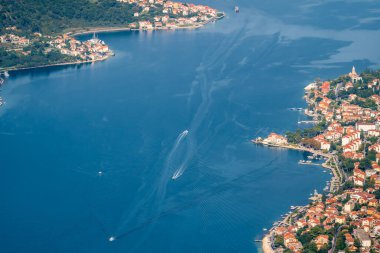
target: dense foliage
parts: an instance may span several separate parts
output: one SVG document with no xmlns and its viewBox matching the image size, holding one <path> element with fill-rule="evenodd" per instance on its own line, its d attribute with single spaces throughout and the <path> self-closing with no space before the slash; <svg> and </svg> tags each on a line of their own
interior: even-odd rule
<svg viewBox="0 0 380 253">
<path fill-rule="evenodd" d="M 6 27 L 14 26 L 26 33 L 38 32 L 46 34 L 62 32 L 66 28 L 88 27 L 101 26 L 120 25 L 136 21 L 136 17 L 133 17 L 133 13 L 139 10 L 139 6 L 116 2 L 116 0 L 26 0 L 0 0 L 0 26 L 3 30 Z"/>
<path fill-rule="evenodd" d="M 0 47 L 0 67 L 22 67 L 22 68 L 38 66 L 58 63 L 63 62 L 70 62 L 78 60 L 74 57 L 66 55 L 61 54 L 58 50 L 53 50 L 49 52 L 45 53 L 44 50 L 44 46 L 38 43 L 34 43 L 34 44 L 30 46 L 25 50 L 30 51 L 30 54 L 25 55 L 21 53 L 12 51 L 6 51 L 4 48 Z"/>
<path fill-rule="evenodd" d="M 308 146 L 314 146 L 311 139 L 324 131 L 326 127 L 326 122 L 327 121 L 323 120 L 316 125 L 310 128 L 300 129 L 298 129 L 294 132 L 287 132 L 286 135 L 287 138 L 290 143 L 301 143 Z"/>
</svg>

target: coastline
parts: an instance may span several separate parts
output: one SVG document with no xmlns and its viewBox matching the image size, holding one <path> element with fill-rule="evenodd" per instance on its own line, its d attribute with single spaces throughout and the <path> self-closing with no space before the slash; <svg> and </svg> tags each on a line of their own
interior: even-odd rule
<svg viewBox="0 0 380 253">
<path fill-rule="evenodd" d="M 49 64 L 36 66 L 30 67 L 14 67 L 1 69 L 1 71 L 13 71 L 28 70 L 41 68 L 45 68 L 57 66 L 75 65 L 79 65 L 89 63 L 93 63 L 106 60 L 107 59 L 110 57 L 111 57 L 111 54 L 100 59 L 94 60 L 82 61 L 66 62 Z"/>
<path fill-rule="evenodd" d="M 164 27 L 155 27 L 151 29 L 146 29 L 132 28 L 125 26 L 117 27 L 119 26 L 113 27 L 93 27 L 74 29 L 71 31 L 64 33 L 71 36 L 87 35 L 85 34 L 98 33 L 118 32 L 129 31 L 155 31 L 164 30 L 162 31 L 171 30 L 178 30 L 193 29 L 197 29 L 201 28 L 209 23 L 214 22 L 221 19 L 225 17 L 227 15 L 223 12 L 218 12 L 222 15 L 220 16 L 214 17 L 207 20 L 203 22 L 193 25 L 188 26 Z"/>
<path fill-rule="evenodd" d="M 188 26 L 184 26 L 180 27 L 180 26 L 173 28 L 164 28 L 142 29 L 132 29 L 129 27 L 107 27 L 85 28 L 80 28 L 77 30 L 70 31 L 63 34 L 71 36 L 77 36 L 89 34 L 94 33 L 108 33 L 112 32 L 135 31 L 154 31 L 162 30 L 166 31 L 169 30 L 176 31 L 174 30 L 194 29 L 198 29 L 203 27 L 209 23 L 214 22 L 221 19 L 225 17 L 225 12 L 219 12 L 222 16 L 217 16 L 209 19 L 196 25 Z M 27 70 L 41 68 L 45 68 L 57 66 L 78 65 L 88 63 L 93 63 L 105 60 L 114 55 L 108 55 L 100 59 L 84 61 L 65 62 L 42 65 L 30 67 L 17 67 L 1 68 L 0 71 L 12 71 Z"/>
<path fill-rule="evenodd" d="M 336 162 L 336 156 L 332 154 L 325 153 L 319 150 L 316 150 L 298 145 L 294 144 L 276 144 L 263 142 L 263 141 L 258 139 L 254 139 L 250 142 L 260 145 L 276 148 L 281 148 L 290 150 L 294 150 L 304 152 L 308 152 L 314 155 L 322 156 L 327 159 L 324 163 L 318 165 L 331 171 L 333 175 L 331 179 L 329 193 L 333 193 L 338 190 L 341 185 L 346 181 L 345 174 L 340 172 L 340 170 Z M 266 233 L 263 238 L 261 247 L 264 253 L 274 253 L 276 252 L 273 248 L 272 244 L 274 239 L 274 230 L 278 225 L 273 225 L 269 231 L 269 233 Z M 278 223 L 286 224 L 289 219 L 298 211 L 301 209 L 304 209 L 308 207 L 308 204 L 295 209 L 291 211 L 291 213 L 286 216 L 282 221 L 278 221 Z M 332 160 L 335 164 L 335 168 L 328 165 Z M 329 183 L 325 186 L 328 187 Z"/>
<path fill-rule="evenodd" d="M 261 141 L 256 140 L 252 140 L 253 143 L 270 147 L 281 148 L 311 153 L 311 154 L 325 157 L 327 160 L 323 163 L 319 165 L 320 164 L 317 165 L 327 169 L 329 169 L 333 174 L 333 178 L 332 176 L 331 182 L 339 182 L 339 185 L 331 183 L 329 192 L 331 193 L 336 191 L 336 187 L 340 186 L 344 183 L 345 179 L 342 175 L 343 174 L 344 175 L 339 169 L 336 164 L 336 160 L 335 162 L 336 157 L 334 155 L 322 152 L 322 151 L 304 147 L 298 145 L 294 145 L 286 144 L 288 145 L 280 144 L 282 145 L 277 144 L 265 143 Z M 334 167 L 329 166 L 330 161 L 334 162 L 336 166 Z"/>
<path fill-rule="evenodd" d="M 263 237 L 262 242 L 262 247 L 263 253 L 274 253 L 276 252 L 273 248 L 272 246 L 274 238 L 275 233 L 273 229 L 277 227 L 276 225 L 274 226 L 272 226 L 272 227 L 267 234 Z M 307 208 L 307 205 L 303 206 L 297 206 L 292 212 L 288 214 L 280 221 L 279 221 L 275 223 L 284 224 L 288 224 L 288 221 L 293 217 L 294 219 L 294 216 L 297 212 L 302 211 Z"/>
<path fill-rule="evenodd" d="M 273 236 L 273 232 L 268 233 L 270 234 L 266 234 L 262 240 L 262 249 L 264 253 L 273 253 L 275 252 L 272 247 L 271 244 L 271 239 Z"/>
</svg>

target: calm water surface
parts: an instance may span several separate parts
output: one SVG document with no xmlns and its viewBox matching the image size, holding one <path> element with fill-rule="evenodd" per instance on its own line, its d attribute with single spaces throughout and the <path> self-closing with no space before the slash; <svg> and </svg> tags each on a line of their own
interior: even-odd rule
<svg viewBox="0 0 380 253">
<path fill-rule="evenodd" d="M 321 190 L 330 176 L 319 167 L 298 165 L 297 161 L 305 157 L 299 152 L 258 147 L 248 141 L 253 137 L 275 131 L 281 133 L 295 128 L 304 115 L 286 109 L 305 106 L 302 96 L 304 86 L 317 77 L 329 79 L 348 71 L 354 63 L 359 70 L 379 66 L 380 18 L 380 4 L 375 1 L 240 1 L 200 1 L 226 12 L 228 17 L 197 31 L 133 32 L 99 34 L 115 51 L 116 56 L 104 62 L 74 67 L 61 67 L 14 73 L 0 93 L 7 103 L 0 110 L 0 197 L 0 252 L 79 252 L 83 253 L 108 252 L 259 252 L 259 246 L 252 241 L 262 236 L 263 228 L 267 228 L 293 205 L 307 204 L 310 193 L 315 189 Z M 233 5 L 239 5 L 241 13 L 232 13 Z M 112 242 L 107 241 L 112 235 L 117 239 Z"/>
</svg>

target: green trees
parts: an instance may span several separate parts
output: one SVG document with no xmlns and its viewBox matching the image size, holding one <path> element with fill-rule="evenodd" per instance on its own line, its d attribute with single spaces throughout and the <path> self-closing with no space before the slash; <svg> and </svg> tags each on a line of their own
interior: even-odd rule
<svg viewBox="0 0 380 253">
<path fill-rule="evenodd" d="M 20 67 L 28 67 L 44 65 L 55 63 L 64 62 L 68 62 L 78 60 L 74 57 L 61 54 L 58 50 L 53 50 L 47 53 L 44 52 L 45 46 L 41 44 L 36 44 L 34 43 L 26 48 L 26 52 L 27 51 L 31 52 L 28 54 L 24 54 L 20 52 L 11 51 L 7 52 L 5 49 L 0 47 L 0 67 L 13 67 L 11 66 Z"/>
<path fill-rule="evenodd" d="M 36 0 L 6 0 L 0 2 L 0 26 L 3 30 L 6 27 L 14 26 L 23 31 L 26 35 L 35 32 L 40 32 L 45 34 L 58 33 L 67 28 L 88 27 L 99 26 L 120 25 L 136 21 L 133 13 L 138 10 L 137 6 L 124 3 L 120 3 L 114 0 L 100 0 L 96 1 L 82 0 L 70 1 L 72 0 L 46 0 L 42 1 Z"/>
<path fill-rule="evenodd" d="M 274 241 L 274 245 L 275 247 L 284 246 L 284 240 L 283 236 L 276 236 Z"/>
<path fill-rule="evenodd" d="M 367 158 L 365 158 L 360 161 L 359 168 L 363 170 L 366 170 L 371 168 L 372 167 L 371 162 L 371 160 L 370 159 L 366 157 Z"/>
<path fill-rule="evenodd" d="M 377 104 L 371 99 L 368 98 L 363 101 L 358 99 L 355 99 L 352 103 L 360 106 L 364 108 L 369 108 L 373 110 L 376 110 L 377 108 Z M 373 93 L 371 89 L 369 93 L 367 92 L 365 96 L 369 97 L 369 96 L 373 95 Z"/>
<path fill-rule="evenodd" d="M 344 250 L 346 247 L 345 241 L 345 237 L 344 237 L 343 233 L 339 233 L 337 237 L 336 242 L 335 251 L 337 252 L 341 250 Z"/>
<path fill-rule="evenodd" d="M 380 197 L 380 190 L 376 190 L 374 193 L 377 200 L 378 199 L 379 201 Z"/>
<path fill-rule="evenodd" d="M 354 163 L 355 161 L 349 158 L 345 158 L 342 156 L 341 155 L 340 159 L 342 162 L 342 169 L 343 167 L 344 171 L 349 172 L 353 171 L 354 167 L 355 167 Z"/>
<path fill-rule="evenodd" d="M 304 248 L 302 252 L 305 253 L 314 253 L 318 252 L 318 250 L 317 246 L 314 242 L 310 242 L 312 243 L 309 243 L 305 245 L 304 244 Z"/>
<path fill-rule="evenodd" d="M 369 150 L 367 154 L 367 158 L 372 161 L 376 161 L 376 153 L 377 155 L 376 151 L 372 150 Z"/>
<path fill-rule="evenodd" d="M 306 140 L 314 137 L 323 132 L 326 128 L 326 121 L 324 120 L 322 121 L 316 125 L 310 128 L 300 129 L 298 129 L 294 132 L 287 132 L 286 135 L 287 138 L 290 143 L 294 143 L 298 144 L 302 142 L 305 138 Z M 311 144 L 309 139 L 305 144 Z"/>
</svg>

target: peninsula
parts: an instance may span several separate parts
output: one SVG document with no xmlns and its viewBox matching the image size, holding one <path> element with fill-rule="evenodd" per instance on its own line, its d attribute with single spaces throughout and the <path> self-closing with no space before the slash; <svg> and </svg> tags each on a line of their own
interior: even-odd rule
<svg viewBox="0 0 380 253">
<path fill-rule="evenodd" d="M 304 164 L 311 164 L 318 156 L 327 159 L 323 164 L 324 167 L 331 169 L 334 175 L 329 187 L 326 187 L 323 194 L 316 193 L 311 198 L 311 203 L 302 207 L 292 207 L 292 212 L 282 221 L 276 223 L 264 238 L 262 244 L 265 253 L 284 252 L 352 252 L 371 253 L 380 251 L 380 101 L 380 71 L 365 70 L 360 76 L 353 67 L 352 71 L 348 74 L 331 81 L 316 81 L 305 87 L 305 96 L 308 106 L 305 112 L 317 124 L 312 127 L 300 129 L 294 132 L 287 132 L 285 136 L 274 133 L 265 138 L 256 138 L 253 142 L 262 145 L 300 150 L 310 152 L 309 160 L 300 162 Z"/>
<path fill-rule="evenodd" d="M 208 6 L 182 3 L 163 0 L 79 0 L 75 1 L 65 0 L 47 0 L 42 2 L 35 0 L 25 1 L 1 1 L 0 6 L 0 62 L 0 71 L 21 69 L 99 61 L 106 59 L 114 54 L 112 50 L 102 41 L 94 37 L 87 41 L 82 42 L 72 37 L 76 35 L 101 31 L 140 30 L 186 29 L 201 27 L 210 22 L 221 18 L 225 15 Z"/>
</svg>

